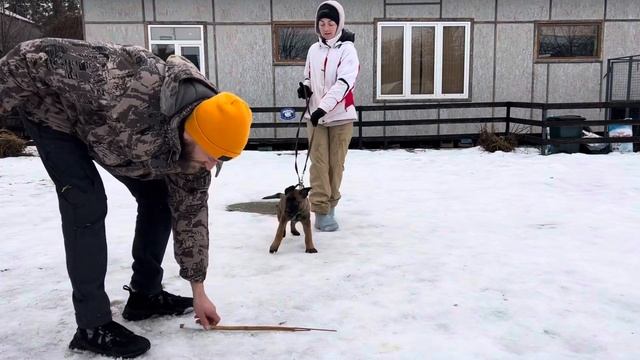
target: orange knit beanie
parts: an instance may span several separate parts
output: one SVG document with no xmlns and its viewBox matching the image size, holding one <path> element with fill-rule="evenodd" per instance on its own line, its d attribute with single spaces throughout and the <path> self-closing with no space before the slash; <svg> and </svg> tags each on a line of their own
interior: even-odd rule
<svg viewBox="0 0 640 360">
<path fill-rule="evenodd" d="M 185 130 L 206 153 L 216 159 L 224 161 L 238 156 L 247 144 L 252 120 L 252 111 L 246 102 L 236 95 L 228 92 L 222 92 L 198 104 L 185 122 Z"/>
</svg>

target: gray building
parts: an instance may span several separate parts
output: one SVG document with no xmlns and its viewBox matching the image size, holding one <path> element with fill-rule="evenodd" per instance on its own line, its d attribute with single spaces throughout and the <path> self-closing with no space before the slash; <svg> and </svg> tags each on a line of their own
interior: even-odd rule
<svg viewBox="0 0 640 360">
<path fill-rule="evenodd" d="M 347 19 L 346 27 L 355 33 L 361 68 L 355 93 L 357 105 L 462 101 L 467 102 L 518 101 L 529 102 L 586 102 L 606 100 L 607 59 L 640 53 L 640 1 L 634 0 L 342 0 Z M 176 53 L 191 59 L 220 89 L 235 92 L 247 99 L 252 106 L 279 107 L 304 105 L 296 96 L 297 83 L 303 79 L 304 59 L 309 42 L 318 40 L 313 35 L 313 19 L 320 0 L 83 0 L 85 39 L 140 45 L 163 57 Z M 366 113 L 363 121 L 382 120 L 392 122 L 397 119 L 505 116 L 503 108 L 386 111 Z M 422 134 L 477 133 L 480 125 L 422 125 L 407 127 L 392 126 L 365 128 L 365 136 Z M 254 129 L 253 137 L 293 137 L 296 131 L 292 129 Z M 513 109 L 511 116 L 540 119 L 541 113 L 537 110 Z M 563 111 L 581 115 L 589 119 L 604 119 L 604 110 Z M 255 122 L 280 122 L 276 114 L 256 114 Z"/>
</svg>

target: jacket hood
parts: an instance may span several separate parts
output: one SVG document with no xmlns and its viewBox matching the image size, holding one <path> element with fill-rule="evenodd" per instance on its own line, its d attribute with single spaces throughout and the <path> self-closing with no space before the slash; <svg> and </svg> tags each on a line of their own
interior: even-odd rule
<svg viewBox="0 0 640 360">
<path fill-rule="evenodd" d="M 326 6 L 330 6 L 334 8 L 337 12 L 339 17 L 338 28 L 337 26 L 336 34 L 340 34 L 344 28 L 345 20 L 345 15 L 344 10 L 341 4 L 336 1 L 323 1 L 318 7 L 316 11 L 315 29 L 316 33 L 322 41 L 322 37 L 320 33 L 318 23 L 320 19 L 318 18 L 320 10 Z"/>
<path fill-rule="evenodd" d="M 217 88 L 201 74 L 197 68 L 188 60 L 182 56 L 172 55 L 167 60 L 164 69 L 165 76 L 161 90 L 160 103 L 161 112 L 170 119 L 170 128 L 174 130 L 166 136 L 174 148 L 178 150 L 174 155 L 178 157 L 181 147 L 181 129 L 185 120 L 203 99 L 199 99 L 190 104 L 181 104 L 179 100 L 180 96 L 180 85 L 181 81 L 189 79 L 197 81 L 211 90 L 215 95 L 219 92 Z"/>
<path fill-rule="evenodd" d="M 165 69 L 165 78 L 162 86 L 160 103 L 161 107 L 161 112 L 168 117 L 172 117 L 181 110 L 185 104 L 178 104 L 180 85 L 181 81 L 189 79 L 197 81 L 211 90 L 216 95 L 218 92 L 217 88 L 203 76 L 195 66 L 188 60 L 182 56 L 172 55 L 167 59 Z"/>
<path fill-rule="evenodd" d="M 320 45 L 329 47 L 334 48 L 340 47 L 343 43 L 348 42 L 355 43 L 355 34 L 351 32 L 346 29 L 345 28 L 342 32 L 337 34 L 334 38 L 329 40 L 325 40 L 320 37 L 319 39 L 319 43 L 324 45 Z"/>
<path fill-rule="evenodd" d="M 354 43 L 355 41 L 355 35 L 354 33 L 349 31 L 346 29 L 344 29 L 341 36 L 339 37 L 338 42 L 350 42 Z"/>
</svg>

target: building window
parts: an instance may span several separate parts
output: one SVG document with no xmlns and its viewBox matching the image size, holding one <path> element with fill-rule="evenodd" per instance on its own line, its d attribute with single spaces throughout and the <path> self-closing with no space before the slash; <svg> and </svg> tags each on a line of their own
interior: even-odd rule
<svg viewBox="0 0 640 360">
<path fill-rule="evenodd" d="M 315 31 L 313 22 L 288 22 L 286 23 L 274 23 L 273 28 L 274 60 L 274 64 L 285 65 L 304 65 L 309 47 L 313 44 L 318 41 L 318 36 Z"/>
<path fill-rule="evenodd" d="M 469 99 L 470 30 L 470 22 L 377 22 L 377 100 L 446 99 Z"/>
<path fill-rule="evenodd" d="M 204 57 L 203 25 L 149 25 L 149 44 L 151 52 L 165 61 L 171 55 L 180 55 L 186 58 L 190 61 L 199 69 L 202 74 L 206 76 Z"/>
<path fill-rule="evenodd" d="M 599 61 L 601 49 L 601 22 L 536 22 L 536 62 L 561 62 L 584 61 Z"/>
</svg>

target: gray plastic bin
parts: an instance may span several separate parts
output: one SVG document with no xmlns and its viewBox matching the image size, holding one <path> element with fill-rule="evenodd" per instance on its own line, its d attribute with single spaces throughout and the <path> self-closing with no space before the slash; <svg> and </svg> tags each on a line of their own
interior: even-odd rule
<svg viewBox="0 0 640 360">
<path fill-rule="evenodd" d="M 549 127 L 549 139 L 582 139 L 582 133 L 583 125 L 575 125 L 577 126 Z M 561 153 L 576 153 L 580 151 L 580 144 L 562 144 L 558 145 L 550 145 L 548 154 Z M 547 117 L 547 120 L 578 120 L 585 121 L 584 117 L 576 115 L 563 115 L 559 116 L 553 116 Z"/>
</svg>

